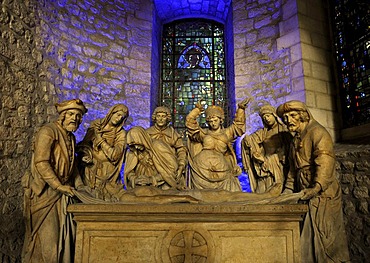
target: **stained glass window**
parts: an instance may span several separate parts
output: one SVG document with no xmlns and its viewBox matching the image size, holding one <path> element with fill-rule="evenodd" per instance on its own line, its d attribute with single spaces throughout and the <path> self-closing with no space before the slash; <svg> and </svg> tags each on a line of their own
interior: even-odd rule
<svg viewBox="0 0 370 263">
<path fill-rule="evenodd" d="M 185 130 L 185 119 L 187 114 L 194 108 L 196 103 L 201 100 L 204 105 L 218 105 L 223 107 L 227 116 L 227 108 L 225 104 L 226 98 L 225 62 L 224 39 L 224 32 L 223 25 L 209 20 L 196 20 L 192 19 L 173 22 L 164 26 L 163 35 L 161 91 L 161 104 L 170 107 L 173 113 L 172 125 L 179 131 Z M 205 125 L 205 114 L 200 116 L 199 121 L 201 125 Z"/>
<path fill-rule="evenodd" d="M 352 127 L 363 124 L 370 123 L 370 5 L 368 0 L 333 0 L 334 6 L 334 23 L 335 21 L 334 32 L 337 64 L 339 76 L 340 92 L 341 97 L 344 126 L 346 128 Z"/>
</svg>

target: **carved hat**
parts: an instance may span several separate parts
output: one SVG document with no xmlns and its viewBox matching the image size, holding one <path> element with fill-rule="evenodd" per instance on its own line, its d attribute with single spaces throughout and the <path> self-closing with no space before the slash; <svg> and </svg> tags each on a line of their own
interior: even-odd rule
<svg viewBox="0 0 370 263">
<path fill-rule="evenodd" d="M 220 106 L 212 105 L 213 106 L 209 106 L 205 111 L 206 117 L 207 119 L 214 116 L 218 117 L 222 119 L 224 119 L 224 111 Z"/>
<path fill-rule="evenodd" d="M 75 109 L 79 110 L 84 114 L 88 111 L 86 107 L 84 106 L 83 102 L 79 99 L 71 99 L 73 100 L 69 100 L 54 104 L 59 114 L 64 111 L 66 110 Z"/>
<path fill-rule="evenodd" d="M 286 112 L 293 111 L 302 111 L 306 112 L 311 116 L 310 112 L 307 107 L 303 102 L 296 100 L 291 100 L 293 101 L 289 101 L 281 105 L 277 108 L 277 115 L 281 118 L 282 118 L 284 113 Z"/>
<path fill-rule="evenodd" d="M 259 113 L 259 114 L 261 117 L 266 114 L 271 114 L 275 116 L 276 116 L 276 111 L 274 107 L 270 105 L 265 105 L 261 107 L 260 106 Z"/>
</svg>

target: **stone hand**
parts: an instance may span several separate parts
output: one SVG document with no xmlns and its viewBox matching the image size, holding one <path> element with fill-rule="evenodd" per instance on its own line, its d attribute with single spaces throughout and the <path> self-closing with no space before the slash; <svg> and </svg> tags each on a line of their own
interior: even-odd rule
<svg viewBox="0 0 370 263">
<path fill-rule="evenodd" d="M 76 190 L 79 191 L 84 191 L 90 193 L 92 192 L 92 189 L 88 186 L 82 184 L 77 186 L 76 185 Z"/>
<path fill-rule="evenodd" d="M 82 159 L 82 161 L 89 164 L 93 163 L 93 161 L 91 157 L 89 156 L 83 156 Z"/>
<path fill-rule="evenodd" d="M 95 139 L 97 142 L 101 142 L 103 139 L 101 135 L 101 132 L 95 132 Z"/>
<path fill-rule="evenodd" d="M 303 198 L 302 196 L 301 200 L 308 200 L 314 197 L 319 193 L 321 189 L 320 185 L 317 185 L 317 184 L 312 188 L 307 188 L 303 190 Z"/>
<path fill-rule="evenodd" d="M 293 192 L 293 190 L 288 188 L 285 188 L 285 189 L 282 194 L 292 194 Z"/>
<path fill-rule="evenodd" d="M 138 185 L 151 185 L 152 183 L 152 182 L 148 176 L 144 176 L 140 175 L 139 176 L 138 175 L 136 179 L 135 177 L 135 184 Z"/>
<path fill-rule="evenodd" d="M 189 188 L 187 186 L 182 183 L 176 185 L 176 189 L 182 191 L 182 190 L 186 190 Z"/>
<path fill-rule="evenodd" d="M 198 101 L 195 105 L 196 109 L 197 107 L 202 113 L 204 110 L 204 108 L 202 104 L 201 103 L 202 100 Z"/>
<path fill-rule="evenodd" d="M 176 180 L 179 181 L 180 180 L 182 176 L 184 171 L 184 168 L 181 164 L 178 168 L 176 175 Z"/>
<path fill-rule="evenodd" d="M 57 189 L 57 190 L 66 195 L 71 197 L 74 196 L 73 189 L 74 188 L 68 185 L 60 185 Z"/>
<path fill-rule="evenodd" d="M 238 103 L 238 107 L 242 109 L 246 109 L 246 108 L 250 102 L 251 100 L 251 98 L 246 98 L 244 99 L 240 102 Z"/>
<path fill-rule="evenodd" d="M 253 152 L 252 155 L 254 160 L 260 163 L 264 163 L 265 160 L 263 156 L 258 152 Z"/>
</svg>

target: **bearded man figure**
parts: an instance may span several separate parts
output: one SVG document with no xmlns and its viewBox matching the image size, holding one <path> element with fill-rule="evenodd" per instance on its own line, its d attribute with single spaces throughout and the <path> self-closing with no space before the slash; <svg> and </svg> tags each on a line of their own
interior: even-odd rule
<svg viewBox="0 0 370 263">
<path fill-rule="evenodd" d="M 303 102 L 297 101 L 289 101 L 279 106 L 277 110 L 277 114 L 284 122 L 290 132 L 294 133 L 294 137 L 291 144 L 289 157 L 290 167 L 285 185 L 285 189 L 283 193 L 291 193 L 294 191 L 300 191 L 304 194 L 300 199 L 308 203 L 309 211 L 304 219 L 301 240 L 302 262 L 314 262 L 318 263 L 339 262 L 349 262 L 349 256 L 348 247 L 343 218 L 341 188 L 335 173 L 335 156 L 331 137 L 325 128 L 314 119 L 307 107 Z"/>
<path fill-rule="evenodd" d="M 25 191 L 24 197 L 26 229 L 25 240 L 22 258 L 24 262 L 48 263 L 73 262 L 74 252 L 75 227 L 71 215 L 67 213 L 67 206 L 72 203 L 73 192 L 74 188 L 83 187 L 82 181 L 78 173 L 75 158 L 75 138 L 73 134 L 78 128 L 82 121 L 82 117 L 87 111 L 82 101 L 78 99 L 74 99 L 55 104 L 59 117 L 57 121 L 52 123 L 47 124 L 40 129 L 36 135 L 34 146 L 34 150 L 31 163 L 31 172 L 26 173 L 22 180 L 22 183 Z"/>
</svg>

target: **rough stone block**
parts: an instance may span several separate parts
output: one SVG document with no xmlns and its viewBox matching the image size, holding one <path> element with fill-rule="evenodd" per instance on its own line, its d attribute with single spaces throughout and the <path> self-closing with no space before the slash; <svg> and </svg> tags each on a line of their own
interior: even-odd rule
<svg viewBox="0 0 370 263">
<path fill-rule="evenodd" d="M 327 81 L 325 81 L 317 79 L 312 78 L 307 76 L 304 80 L 305 84 L 305 88 L 308 90 L 327 94 L 328 92 L 327 85 Z"/>
<path fill-rule="evenodd" d="M 286 34 L 281 36 L 282 37 L 277 38 L 277 48 L 278 50 L 285 49 L 300 43 L 300 34 L 299 30 L 295 30 Z"/>
<path fill-rule="evenodd" d="M 245 48 L 246 44 L 246 35 L 244 34 L 237 34 L 235 35 L 234 36 L 234 48 L 236 49 L 241 48 Z"/>
<path fill-rule="evenodd" d="M 331 81 L 332 79 L 331 71 L 328 65 L 326 64 L 321 64 L 312 62 L 311 64 L 312 72 L 312 77 L 317 79 L 327 81 Z"/>
<path fill-rule="evenodd" d="M 316 96 L 316 107 L 320 109 L 328 110 L 332 111 L 334 108 L 335 103 L 333 97 L 327 94 L 319 93 L 317 91 Z"/>
<path fill-rule="evenodd" d="M 297 44 L 290 47 L 290 52 L 291 62 L 294 63 L 302 59 L 302 52 L 301 45 L 299 44 Z"/>
<path fill-rule="evenodd" d="M 314 46 L 302 43 L 301 48 L 302 46 L 302 58 L 305 59 L 315 62 L 323 64 L 327 64 L 330 60 L 329 55 L 327 51 L 321 48 L 315 47 Z"/>
<path fill-rule="evenodd" d="M 298 10 L 297 1 L 295 0 L 289 0 L 285 2 L 285 3 L 282 7 L 283 19 L 286 20 L 287 20 L 293 16 L 295 16 L 297 14 Z"/>
<path fill-rule="evenodd" d="M 311 91 L 306 91 L 306 105 L 309 107 L 316 107 L 316 102 L 315 93 Z"/>
<path fill-rule="evenodd" d="M 302 65 L 303 61 L 299 61 L 294 63 L 293 62 L 292 67 L 291 74 L 292 78 L 299 78 L 303 76 L 305 72 L 304 71 L 303 66 L 302 68 L 303 64 Z"/>
</svg>

